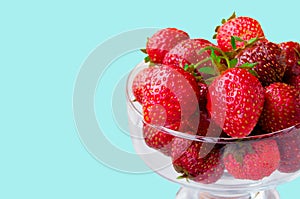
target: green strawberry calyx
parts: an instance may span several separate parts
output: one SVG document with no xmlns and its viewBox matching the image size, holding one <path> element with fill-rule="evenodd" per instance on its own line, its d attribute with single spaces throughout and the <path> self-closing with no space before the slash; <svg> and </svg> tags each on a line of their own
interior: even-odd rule
<svg viewBox="0 0 300 199">
<path fill-rule="evenodd" d="M 244 157 L 248 154 L 254 154 L 255 152 L 251 144 L 249 143 L 236 142 L 236 143 L 228 145 L 227 145 L 226 149 L 224 153 L 224 157 L 226 158 L 227 156 L 231 154 L 237 163 L 243 164 Z"/>
<path fill-rule="evenodd" d="M 187 182 L 191 182 L 189 180 L 190 176 L 188 172 L 188 170 L 187 172 L 184 168 L 182 175 L 179 176 L 175 179 L 180 179 L 178 180 L 185 179 Z"/>
<path fill-rule="evenodd" d="M 219 48 L 214 46 L 208 46 L 204 48 L 202 48 L 199 52 L 199 54 L 204 53 L 202 52 L 210 51 L 211 53 L 210 57 L 204 59 L 200 61 L 196 64 L 195 63 L 194 68 L 196 68 L 202 64 L 208 61 L 212 61 L 217 67 L 218 73 L 216 71 L 214 72 L 211 70 L 215 70 L 211 67 L 201 67 L 198 72 L 203 72 L 203 73 L 215 75 L 217 74 L 221 74 L 228 69 L 237 67 L 236 64 L 237 66 L 238 60 L 235 58 L 230 58 L 230 56 Z M 258 76 L 256 72 L 257 71 L 252 70 L 252 68 L 258 63 L 249 63 L 247 62 L 238 67 L 241 68 L 246 69 L 253 75 L 257 77 Z M 225 60 L 226 64 L 222 64 L 222 60 Z M 217 53 L 221 55 L 218 55 L 214 52 L 219 52 Z M 254 39 L 250 42 L 253 43 Z"/>
<path fill-rule="evenodd" d="M 236 14 L 234 11 L 233 14 L 227 19 L 223 19 L 221 20 L 221 24 L 225 24 L 226 22 L 231 20 L 232 19 L 236 18 Z M 218 30 L 219 30 L 220 26 L 220 25 L 216 27 L 215 30 L 215 34 L 213 35 L 213 39 L 216 39 Z"/>
</svg>

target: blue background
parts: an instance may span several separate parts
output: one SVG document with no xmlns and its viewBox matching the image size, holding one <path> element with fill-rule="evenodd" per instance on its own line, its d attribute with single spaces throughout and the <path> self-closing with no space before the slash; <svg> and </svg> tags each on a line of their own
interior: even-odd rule
<svg viewBox="0 0 300 199">
<path fill-rule="evenodd" d="M 92 157 L 81 143 L 75 127 L 72 108 L 72 97 L 74 84 L 81 65 L 88 56 L 91 51 L 108 38 L 121 32 L 142 27 L 176 27 L 185 30 L 193 37 L 211 38 L 215 26 L 219 24 L 221 18 L 228 17 L 234 10 L 239 15 L 246 15 L 257 19 L 261 24 L 269 40 L 276 42 L 291 40 L 299 42 L 300 28 L 298 22 L 299 2 L 290 0 L 280 1 L 206 1 L 201 2 L 185 0 L 181 2 L 154 0 L 146 2 L 138 1 L 121 1 L 111 0 L 107 2 L 93 1 L 83 1 L 79 2 L 69 1 L 12 1 L 0 2 L 0 122 L 0 198 L 29 198 L 33 199 L 46 198 L 87 198 L 91 199 L 114 198 L 141 198 L 145 199 L 162 198 L 174 198 L 179 186 L 166 180 L 155 174 L 132 174 L 120 172 L 103 165 Z M 139 52 L 126 55 L 112 64 L 123 68 L 122 72 L 128 71 L 144 57 Z M 112 142 L 125 150 L 132 151 L 131 143 L 129 137 L 116 130 L 112 132 L 105 132 L 107 136 Z M 294 181 L 278 187 L 282 199 L 295 198 L 300 184 L 300 179 Z M 102 104 L 96 104 L 96 112 L 100 115 Z M 111 121 L 105 124 L 114 128 L 115 123 Z M 107 78 L 107 84 L 116 84 Z"/>
</svg>

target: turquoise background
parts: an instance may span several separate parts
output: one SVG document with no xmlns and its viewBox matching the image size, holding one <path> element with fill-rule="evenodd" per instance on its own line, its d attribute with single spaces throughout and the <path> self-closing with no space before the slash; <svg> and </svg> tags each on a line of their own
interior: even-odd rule
<svg viewBox="0 0 300 199">
<path fill-rule="evenodd" d="M 238 15 L 247 15 L 259 20 L 269 40 L 276 42 L 291 40 L 299 41 L 300 29 L 298 21 L 299 4 L 297 0 L 273 1 L 239 1 L 235 0 L 227 1 L 156 1 L 121 1 L 111 0 L 107 2 L 93 1 L 15 1 L 1 1 L 0 8 L 0 130 L 0 198 L 29 198 L 33 199 L 46 198 L 87 198 L 92 199 L 115 198 L 141 198 L 145 199 L 162 198 L 174 198 L 179 186 L 166 180 L 155 174 L 132 174 L 115 170 L 105 166 L 92 157 L 81 143 L 75 127 L 72 108 L 72 97 L 74 84 L 81 65 L 93 49 L 112 36 L 131 29 L 146 27 L 176 27 L 186 30 L 193 37 L 211 38 L 215 27 L 223 17 L 228 17 L 235 10 Z M 121 77 L 143 58 L 142 53 L 136 52 L 122 57 L 111 65 L 118 72 L 118 67 L 122 67 L 122 73 L 111 73 Z M 104 132 L 111 142 L 126 150 L 133 151 L 129 137 L 117 130 Z M 300 179 L 294 181 L 278 187 L 282 199 L 295 198 L 299 192 Z M 95 104 L 97 115 L 101 119 L 101 110 L 109 104 L 99 104 Z M 115 124 L 113 120 L 107 120 L 104 129 L 115 129 Z M 109 84 L 115 85 L 114 78 L 106 78 L 102 85 Z M 111 96 L 109 89 L 105 89 L 107 96 Z M 96 92 L 101 92 L 100 85 Z"/>
</svg>

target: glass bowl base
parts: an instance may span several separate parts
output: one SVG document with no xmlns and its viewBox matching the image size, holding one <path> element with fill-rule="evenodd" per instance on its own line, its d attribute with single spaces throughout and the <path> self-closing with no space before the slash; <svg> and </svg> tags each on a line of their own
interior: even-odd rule
<svg viewBox="0 0 300 199">
<path fill-rule="evenodd" d="M 177 192 L 175 199 L 280 199 L 278 192 L 274 189 L 250 193 L 240 194 L 228 194 L 224 193 L 223 195 L 219 194 L 215 194 L 206 192 L 202 192 L 201 190 L 192 189 L 183 187 Z"/>
</svg>

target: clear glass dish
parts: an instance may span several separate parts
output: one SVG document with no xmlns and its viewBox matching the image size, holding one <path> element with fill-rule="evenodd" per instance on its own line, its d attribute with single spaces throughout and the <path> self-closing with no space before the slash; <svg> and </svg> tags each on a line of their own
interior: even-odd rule
<svg viewBox="0 0 300 199">
<path fill-rule="evenodd" d="M 174 169 L 172 162 L 172 158 L 158 150 L 149 147 L 144 141 L 143 126 L 146 125 L 153 129 L 178 138 L 187 140 L 189 143 L 196 142 L 203 144 L 208 144 L 216 148 L 220 151 L 220 156 L 222 156 L 226 147 L 242 144 L 253 143 L 263 141 L 275 141 L 279 139 L 290 138 L 298 138 L 300 131 L 300 125 L 295 126 L 279 131 L 267 134 L 251 136 L 240 139 L 223 137 L 206 137 L 187 134 L 183 132 L 174 131 L 161 126 L 154 126 L 150 124 L 146 124 L 143 118 L 141 105 L 138 102 L 134 101 L 134 96 L 132 90 L 132 86 L 133 80 L 137 73 L 148 65 L 142 62 L 132 70 L 127 79 L 126 92 L 128 116 L 131 137 L 133 145 L 136 151 L 145 163 L 155 172 L 161 176 L 182 186 L 176 195 L 176 199 L 219 199 L 223 198 L 240 199 L 250 199 L 254 198 L 259 199 L 275 199 L 280 198 L 275 188 L 280 184 L 288 182 L 296 178 L 300 175 L 300 170 L 287 173 L 281 172 L 277 169 L 269 175 L 259 180 L 254 180 L 238 179 L 234 177 L 225 169 L 218 180 L 212 183 L 203 183 L 185 179 L 177 179 L 181 174 Z"/>
</svg>

